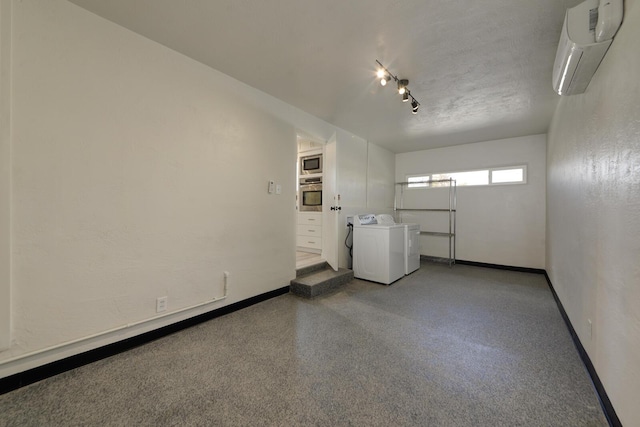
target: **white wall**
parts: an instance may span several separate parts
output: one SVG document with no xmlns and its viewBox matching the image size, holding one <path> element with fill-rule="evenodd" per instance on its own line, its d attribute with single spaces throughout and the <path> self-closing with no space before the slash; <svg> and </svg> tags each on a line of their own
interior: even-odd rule
<svg viewBox="0 0 640 427">
<path fill-rule="evenodd" d="M 393 203 L 395 187 L 395 154 L 388 150 L 380 147 L 374 144 L 369 143 L 367 157 L 368 162 L 367 171 L 367 206 L 372 209 L 387 210 L 390 214 L 393 207 Z"/>
<path fill-rule="evenodd" d="M 13 3 L 12 54 L 2 49 L 2 67 L 11 60 L 12 79 L 0 78 L 0 82 L 9 82 L 13 94 L 11 116 L 5 111 L 6 97 L 1 104 L 3 123 L 10 118 L 12 135 L 1 139 L 0 186 L 11 184 L 12 196 L 3 192 L 0 201 L 0 233 L 11 232 L 12 282 L 0 281 L 0 292 L 11 290 L 12 339 L 10 349 L 0 352 L 0 377 L 103 345 L 287 285 L 295 275 L 295 168 L 297 128 L 325 141 L 339 129 L 203 65 L 62 0 L 41 1 L 27 0 Z M 223 294 L 223 271 L 231 272 L 228 299 L 164 318 L 156 318 L 156 297 L 168 296 L 168 312 L 187 308 Z M 271 179 L 282 185 L 282 195 L 267 194 L 267 182 Z M 6 174 L 6 151 L 12 148 L 11 175 Z M 8 264 L 8 257 L 0 247 L 0 263 Z M 5 213 L 10 208 L 13 214 L 10 230 Z"/>
<path fill-rule="evenodd" d="M 545 268 L 545 156 L 546 138 L 544 134 L 524 137 L 484 142 L 400 154 L 396 155 L 396 181 L 404 182 L 407 175 L 427 173 L 451 172 L 486 168 L 526 164 L 528 169 L 527 184 L 491 186 L 457 187 L 457 258 L 470 261 L 533 268 Z M 405 207 L 448 208 L 448 189 L 431 189 L 415 190 L 405 191 Z M 448 231 L 447 213 L 409 213 L 403 215 L 403 222 L 419 222 L 425 231 Z M 431 256 L 448 257 L 448 238 L 422 235 L 421 240 L 422 254 Z"/>
<path fill-rule="evenodd" d="M 11 335 L 11 288 L 10 235 L 11 231 L 10 224 L 10 195 L 11 189 L 10 182 L 11 178 L 10 127 L 11 123 L 10 82 L 11 14 L 11 0 L 0 0 L 0 350 L 9 348 Z"/>
<path fill-rule="evenodd" d="M 640 36 L 640 1 L 626 0 L 623 24 L 585 94 L 561 98 L 550 128 L 548 149 L 547 232 L 547 271 L 569 317 L 598 374 L 623 425 L 637 426 L 640 419 L 640 407 L 637 403 L 640 392 L 640 78 L 640 52 L 637 47 Z M 590 336 L 589 319 L 593 324 Z"/>
</svg>

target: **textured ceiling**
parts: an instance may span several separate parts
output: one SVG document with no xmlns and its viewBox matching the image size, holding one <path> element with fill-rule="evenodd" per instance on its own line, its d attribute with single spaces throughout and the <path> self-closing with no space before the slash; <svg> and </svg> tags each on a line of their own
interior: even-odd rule
<svg viewBox="0 0 640 427">
<path fill-rule="evenodd" d="M 182 0 L 71 0 L 76 4 L 144 36 L 156 41 L 331 123 L 396 152 L 401 152 L 546 132 L 558 99 L 551 87 L 551 72 L 565 9 L 581 2 L 577 0 L 450 0 L 445 2 L 432 0 Z M 393 86 L 381 87 L 375 79 L 375 59 L 380 60 L 392 73 L 410 80 L 409 89 L 421 105 L 418 115 L 412 115 L 410 105 L 402 103 Z"/>
</svg>

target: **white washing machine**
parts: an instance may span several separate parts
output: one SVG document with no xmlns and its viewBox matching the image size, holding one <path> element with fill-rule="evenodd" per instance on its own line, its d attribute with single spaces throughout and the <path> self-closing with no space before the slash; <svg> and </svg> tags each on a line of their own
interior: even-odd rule
<svg viewBox="0 0 640 427">
<path fill-rule="evenodd" d="M 404 274 L 407 275 L 419 269 L 420 267 L 420 254 L 421 250 L 420 241 L 420 225 L 413 223 L 403 223 L 397 224 L 391 215 L 383 214 L 375 216 L 378 224 L 390 225 L 395 224 L 404 226 Z"/>
<path fill-rule="evenodd" d="M 374 214 L 354 216 L 353 241 L 353 268 L 355 277 L 384 284 L 390 284 L 403 277 L 405 272 L 404 261 L 404 226 L 397 224 L 386 225 L 378 223 Z"/>
</svg>

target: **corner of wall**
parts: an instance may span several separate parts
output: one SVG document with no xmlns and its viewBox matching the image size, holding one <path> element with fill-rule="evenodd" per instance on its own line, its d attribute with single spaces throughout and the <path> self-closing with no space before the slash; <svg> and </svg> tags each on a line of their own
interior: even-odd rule
<svg viewBox="0 0 640 427">
<path fill-rule="evenodd" d="M 9 348 L 11 339 L 11 259 L 10 255 L 11 247 L 11 222 L 10 213 L 11 191 L 11 75 L 11 0 L 0 0 L 0 350 Z"/>
</svg>

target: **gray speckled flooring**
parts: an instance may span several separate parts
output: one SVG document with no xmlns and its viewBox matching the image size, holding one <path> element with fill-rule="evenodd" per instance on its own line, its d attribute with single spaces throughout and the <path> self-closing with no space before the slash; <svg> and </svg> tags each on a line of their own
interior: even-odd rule
<svg viewBox="0 0 640 427">
<path fill-rule="evenodd" d="M 450 267 L 424 262 L 420 270 L 388 287 L 356 279 L 335 293 L 308 301 L 288 294 L 211 321 L 132 350 L 0 396 L 0 426 L 218 425 L 497 426 L 603 426 L 607 424 L 590 382 L 542 275 L 502 271 L 459 265 Z"/>
</svg>

